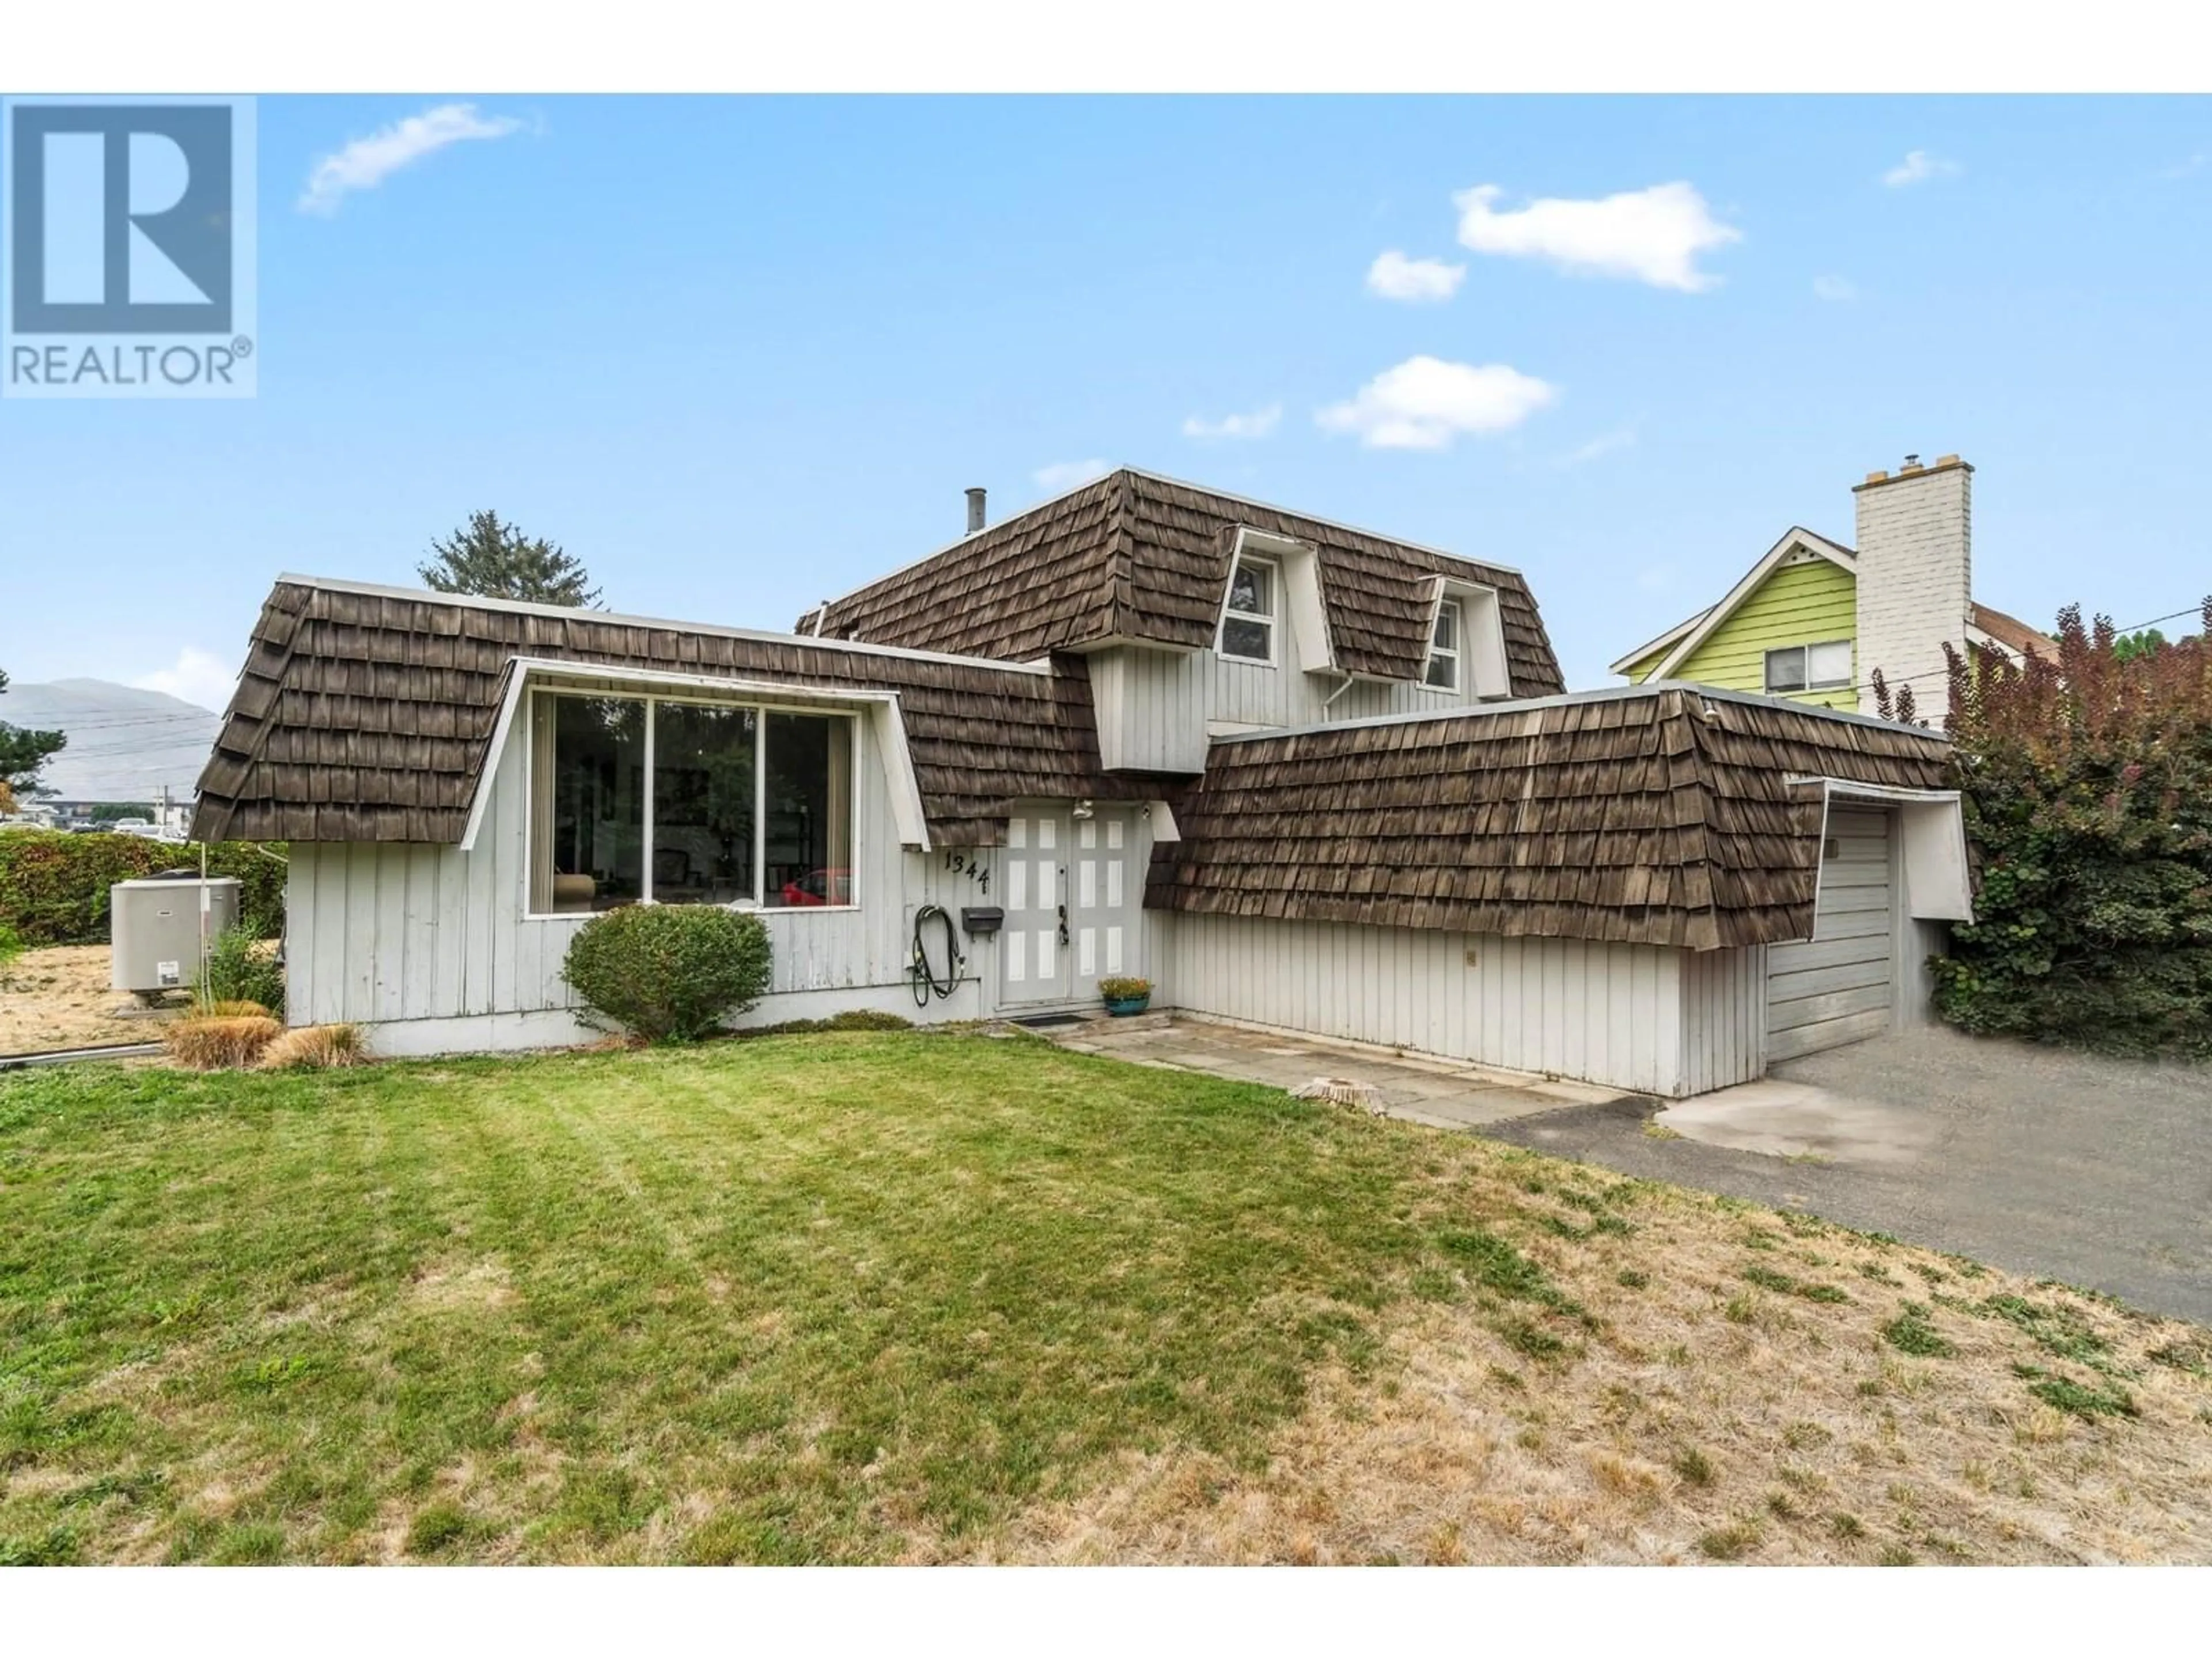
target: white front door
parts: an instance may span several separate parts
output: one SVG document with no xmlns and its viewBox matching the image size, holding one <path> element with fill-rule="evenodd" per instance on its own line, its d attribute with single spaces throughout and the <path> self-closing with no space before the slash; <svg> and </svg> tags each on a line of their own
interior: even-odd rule
<svg viewBox="0 0 2212 1659">
<path fill-rule="evenodd" d="M 1099 806 L 1091 818 L 1073 821 L 1073 848 L 1070 855 L 1072 994 L 1080 1002 L 1096 1000 L 1100 978 L 1141 974 L 1136 947 L 1143 874 L 1135 865 L 1134 818 L 1129 809 Z"/>
<path fill-rule="evenodd" d="M 1132 809 L 1100 806 L 1091 817 L 1078 819 L 1066 808 L 1018 811 L 1010 817 L 1001 866 L 1004 921 L 1000 938 L 1000 1000 L 1004 1005 L 1086 1003 L 1097 1000 L 1100 978 L 1142 973 L 1137 945 L 1144 872 L 1137 863 L 1136 823 Z"/>
<path fill-rule="evenodd" d="M 1064 811 L 1018 811 L 1009 817 L 1001 866 L 1004 917 L 999 944 L 1002 1004 L 1063 1003 L 1069 999 L 1065 868 L 1069 819 Z"/>
</svg>

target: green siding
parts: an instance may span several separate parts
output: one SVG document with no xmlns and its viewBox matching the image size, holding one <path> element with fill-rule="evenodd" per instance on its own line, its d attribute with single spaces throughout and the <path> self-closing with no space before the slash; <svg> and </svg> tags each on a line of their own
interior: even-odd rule
<svg viewBox="0 0 2212 1659">
<path fill-rule="evenodd" d="M 1780 566 L 1669 677 L 1756 693 L 1764 691 L 1765 653 L 1770 649 L 1856 638 L 1855 576 L 1824 557 Z M 1856 711 L 1859 701 L 1854 686 L 1837 690 L 1792 694 L 1798 700 L 1847 711 Z M 1640 683 L 1667 655 L 1662 650 L 1632 665 L 1626 677 Z"/>
</svg>

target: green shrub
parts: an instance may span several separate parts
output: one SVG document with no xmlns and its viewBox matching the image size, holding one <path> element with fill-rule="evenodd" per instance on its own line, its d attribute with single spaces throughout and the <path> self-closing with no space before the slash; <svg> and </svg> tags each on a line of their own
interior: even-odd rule
<svg viewBox="0 0 2212 1659">
<path fill-rule="evenodd" d="M 2060 616 L 2060 660 L 2017 668 L 1983 648 L 1952 662 L 1950 730 L 1968 831 L 1981 870 L 1974 924 L 1954 927 L 1950 951 L 1933 962 L 1938 1012 L 1960 1028 L 2127 1051 L 2212 1055 L 2212 626 L 2205 635 L 2123 653 L 2106 618 L 2087 630 L 2072 608 Z"/>
<path fill-rule="evenodd" d="M 745 1039 L 828 1032 L 878 1032 L 914 1030 L 914 1022 L 898 1014 L 870 1009 L 844 1011 L 822 1018 L 802 1018 L 745 1029 L 732 1034 Z"/>
<path fill-rule="evenodd" d="M 0 970 L 3 970 L 25 948 L 24 942 L 20 933 L 14 927 L 4 921 L 0 921 Z"/>
<path fill-rule="evenodd" d="M 180 845 L 104 832 L 12 831 L 0 835 L 0 923 L 14 927 L 28 947 L 107 943 L 109 935 L 109 889 L 117 883 L 179 867 L 199 868 L 202 849 L 198 844 Z M 221 843 L 206 848 L 210 875 L 237 877 L 240 883 L 240 926 L 255 938 L 274 938 L 283 932 L 286 869 L 281 844 Z"/>
<path fill-rule="evenodd" d="M 759 918 L 707 905 L 626 905 L 597 916 L 577 932 L 567 951 L 561 975 L 593 1012 L 647 1041 L 695 1041 L 715 1033 L 727 1018 L 752 1007 L 769 985 L 771 958 L 767 931 Z"/>
<path fill-rule="evenodd" d="M 225 929 L 210 943 L 205 969 L 195 987 L 195 1000 L 202 1004 L 252 1003 L 280 1016 L 285 1006 L 285 975 L 272 956 L 243 926 Z"/>
</svg>

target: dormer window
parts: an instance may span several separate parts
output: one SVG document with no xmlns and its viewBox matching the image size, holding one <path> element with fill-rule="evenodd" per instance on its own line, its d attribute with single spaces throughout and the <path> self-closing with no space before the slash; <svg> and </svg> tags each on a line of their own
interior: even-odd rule
<svg viewBox="0 0 2212 1659">
<path fill-rule="evenodd" d="M 1275 641 L 1279 605 L 1279 569 L 1274 562 L 1239 554 L 1235 561 L 1216 646 L 1221 657 L 1273 665 L 1276 661 Z"/>
<path fill-rule="evenodd" d="M 1440 601 L 1432 630 L 1432 638 L 1424 682 L 1431 688 L 1456 691 L 1459 688 L 1462 629 L 1462 601 L 1449 599 Z"/>
</svg>

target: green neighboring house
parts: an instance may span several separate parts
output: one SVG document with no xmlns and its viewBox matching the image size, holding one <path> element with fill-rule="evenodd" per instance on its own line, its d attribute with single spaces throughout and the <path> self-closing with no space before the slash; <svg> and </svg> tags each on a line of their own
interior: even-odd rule
<svg viewBox="0 0 2212 1659">
<path fill-rule="evenodd" d="M 1668 678 L 1781 696 L 1849 712 L 1875 712 L 1871 676 L 1879 669 L 1891 685 L 1910 684 L 1920 714 L 1940 720 L 1948 691 L 1942 647 L 1992 643 L 2013 656 L 2056 654 L 2055 641 L 2015 618 L 1975 601 L 1971 596 L 1971 466 L 1949 455 L 1926 467 L 1911 455 L 1898 473 L 1874 472 L 1855 489 L 1859 547 L 1850 548 L 1801 526 L 1792 526 L 1720 599 L 1613 661 L 1612 670 L 1635 683 Z"/>
</svg>

